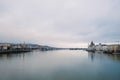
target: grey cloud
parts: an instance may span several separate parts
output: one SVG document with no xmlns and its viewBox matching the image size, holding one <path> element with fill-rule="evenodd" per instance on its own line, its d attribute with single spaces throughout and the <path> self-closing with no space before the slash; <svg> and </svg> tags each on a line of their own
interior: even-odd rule
<svg viewBox="0 0 120 80">
<path fill-rule="evenodd" d="M 69 44 L 74 44 L 87 43 L 90 41 L 104 42 L 105 41 L 115 41 L 120 39 L 119 34 L 120 36 L 119 29 L 120 31 L 119 25 L 120 27 L 120 15 L 119 17 L 120 11 L 120 4 L 119 6 L 120 1 L 118 0 L 68 0 L 0 0 L 0 37 L 1 41 L 5 41 L 16 42 L 22 41 L 31 42 L 35 43 L 52 45 L 57 46 L 64 43 L 65 46 Z"/>
</svg>

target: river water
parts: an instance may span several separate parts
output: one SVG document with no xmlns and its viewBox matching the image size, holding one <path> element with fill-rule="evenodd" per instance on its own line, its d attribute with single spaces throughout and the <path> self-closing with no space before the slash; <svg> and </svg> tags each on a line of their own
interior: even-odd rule
<svg viewBox="0 0 120 80">
<path fill-rule="evenodd" d="M 114 55 L 98 53 L 89 53 L 85 51 L 79 50 L 57 50 L 55 51 L 36 51 L 24 53 L 15 54 L 0 54 L 0 80 L 120 80 L 120 55 Z"/>
</svg>

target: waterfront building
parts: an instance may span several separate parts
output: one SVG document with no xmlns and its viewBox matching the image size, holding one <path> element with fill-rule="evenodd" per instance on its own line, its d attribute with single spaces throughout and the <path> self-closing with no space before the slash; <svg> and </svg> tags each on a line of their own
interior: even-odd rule
<svg viewBox="0 0 120 80">
<path fill-rule="evenodd" d="M 86 50 L 90 51 L 94 51 L 95 49 L 95 45 L 93 41 L 92 41 L 88 47 L 88 49 Z"/>
<path fill-rule="evenodd" d="M 96 45 L 92 42 L 91 43 L 88 47 L 88 51 L 101 51 L 105 53 L 120 53 L 120 45 L 116 44 L 109 45 L 105 44 L 98 43 L 100 44 Z"/>
<path fill-rule="evenodd" d="M 0 43 L 0 50 L 5 50 L 9 49 L 11 45 L 7 43 Z"/>
</svg>

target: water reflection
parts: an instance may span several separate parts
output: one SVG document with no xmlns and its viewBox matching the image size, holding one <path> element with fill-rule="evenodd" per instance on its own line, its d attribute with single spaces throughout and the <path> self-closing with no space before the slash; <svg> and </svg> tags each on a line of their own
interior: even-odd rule
<svg viewBox="0 0 120 80">
<path fill-rule="evenodd" d="M 88 55 L 89 58 L 90 56 L 91 61 L 94 61 L 95 55 L 95 53 L 89 52 Z"/>
<path fill-rule="evenodd" d="M 92 60 L 90 61 L 94 61 L 96 57 L 98 59 L 103 59 L 107 58 L 114 61 L 120 61 L 120 55 L 118 54 L 105 54 L 101 52 L 97 52 L 93 53 L 94 52 L 88 52 L 88 57 Z"/>
<path fill-rule="evenodd" d="M 0 54 L 0 60 L 7 59 L 20 58 L 24 58 L 25 55 L 27 55 L 27 53 L 6 53 L 4 54 Z"/>
</svg>

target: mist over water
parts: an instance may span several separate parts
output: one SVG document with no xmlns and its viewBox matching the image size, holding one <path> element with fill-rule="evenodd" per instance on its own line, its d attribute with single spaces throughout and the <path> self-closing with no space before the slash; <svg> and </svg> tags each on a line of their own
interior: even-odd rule
<svg viewBox="0 0 120 80">
<path fill-rule="evenodd" d="M 66 50 L 59 50 L 57 51 L 47 51 L 41 52 L 43 51 L 37 51 L 25 53 L 19 54 L 0 54 L 0 80 L 120 80 L 119 73 L 120 75 L 120 69 L 119 71 L 120 63 L 120 55 L 110 55 L 99 53 L 89 53 L 85 51 L 79 50 L 74 51 Z"/>
</svg>

